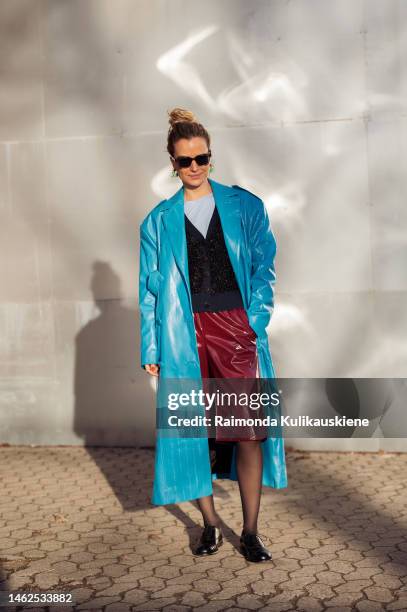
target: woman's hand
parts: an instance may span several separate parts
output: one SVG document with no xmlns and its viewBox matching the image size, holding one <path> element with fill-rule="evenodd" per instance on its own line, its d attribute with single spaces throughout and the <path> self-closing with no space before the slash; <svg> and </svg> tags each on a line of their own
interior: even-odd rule
<svg viewBox="0 0 407 612">
<path fill-rule="evenodd" d="M 159 376 L 159 370 L 160 368 L 158 364 L 147 364 L 144 366 L 146 371 L 151 375 L 155 376 Z"/>
</svg>

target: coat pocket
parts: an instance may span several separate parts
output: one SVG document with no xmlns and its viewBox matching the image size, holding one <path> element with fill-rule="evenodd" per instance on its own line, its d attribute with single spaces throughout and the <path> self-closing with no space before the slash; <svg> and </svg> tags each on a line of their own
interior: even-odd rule
<svg viewBox="0 0 407 612">
<path fill-rule="evenodd" d="M 147 281 L 147 287 L 148 289 L 153 295 L 158 296 L 160 285 L 164 277 L 163 276 L 160 272 L 159 270 L 153 270 L 149 275 Z"/>
</svg>

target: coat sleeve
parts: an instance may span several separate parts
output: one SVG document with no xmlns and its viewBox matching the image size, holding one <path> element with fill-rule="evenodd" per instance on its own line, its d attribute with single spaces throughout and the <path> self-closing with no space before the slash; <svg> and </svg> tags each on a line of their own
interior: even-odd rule
<svg viewBox="0 0 407 612">
<path fill-rule="evenodd" d="M 248 311 L 249 323 L 259 337 L 265 335 L 274 307 L 274 286 L 276 279 L 274 260 L 276 252 L 276 242 L 270 226 L 269 218 L 264 204 L 260 198 L 255 197 L 250 208 L 250 234 L 251 256 L 251 296 Z"/>
<path fill-rule="evenodd" d="M 149 290 L 149 277 L 152 271 L 157 270 L 158 260 L 157 240 L 151 217 L 147 217 L 140 227 L 140 260 L 139 283 L 140 336 L 141 360 L 141 366 L 143 367 L 147 364 L 157 364 L 159 361 L 159 348 L 157 344 L 156 329 L 156 295 Z"/>
</svg>

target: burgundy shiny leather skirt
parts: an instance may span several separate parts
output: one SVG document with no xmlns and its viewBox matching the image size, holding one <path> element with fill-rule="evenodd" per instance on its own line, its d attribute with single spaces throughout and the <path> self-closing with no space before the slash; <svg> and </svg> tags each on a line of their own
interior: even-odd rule
<svg viewBox="0 0 407 612">
<path fill-rule="evenodd" d="M 234 309 L 212 312 L 194 312 L 194 320 L 202 379 L 230 379 L 235 378 L 252 380 L 247 382 L 245 389 L 250 392 L 251 387 L 254 392 L 253 379 L 258 378 L 258 360 L 256 342 L 257 335 L 250 326 L 245 308 L 235 308 Z M 259 427 L 246 426 L 236 429 L 217 427 L 215 438 L 216 442 L 233 442 L 251 440 L 264 440 L 266 436 L 260 437 Z M 233 415 L 238 418 L 250 418 L 262 416 L 254 411 L 248 406 L 247 405 L 216 406 L 216 413 L 226 417 Z M 230 388 L 225 388 L 222 382 L 222 390 L 236 393 L 238 389 L 244 388 L 244 380 L 234 385 L 229 381 L 224 381 Z M 203 380 L 204 390 L 209 390 L 208 381 Z"/>
</svg>

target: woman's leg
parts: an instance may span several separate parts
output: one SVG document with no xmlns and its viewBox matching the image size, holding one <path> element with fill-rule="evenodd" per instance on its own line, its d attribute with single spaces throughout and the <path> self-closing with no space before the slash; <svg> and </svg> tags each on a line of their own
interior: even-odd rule
<svg viewBox="0 0 407 612">
<path fill-rule="evenodd" d="M 262 486 L 262 478 L 263 460 L 260 440 L 238 441 L 237 443 L 236 468 L 237 472 L 243 515 L 243 529 L 245 533 L 257 533 L 257 523 L 260 505 Z"/>
<path fill-rule="evenodd" d="M 253 562 L 261 562 L 270 561 L 272 558 L 271 552 L 266 548 L 261 538 L 257 533 L 257 520 L 259 511 L 262 485 L 262 450 L 260 440 L 254 441 L 238 441 L 237 456 L 237 468 L 239 485 L 242 504 L 244 524 L 242 534 L 240 540 L 241 546 L 241 550 L 246 559 Z"/>
<path fill-rule="evenodd" d="M 205 526 L 210 525 L 219 527 L 221 523 L 220 518 L 217 513 L 215 509 L 213 495 L 202 497 L 197 499 L 198 506 L 202 514 Z"/>
<path fill-rule="evenodd" d="M 247 315 L 244 309 L 233 309 L 226 312 L 204 313 L 205 328 L 208 332 L 207 354 L 210 371 L 213 377 L 230 379 L 234 378 L 245 379 L 257 379 L 258 365 L 256 335 L 249 325 Z M 261 445 L 262 441 L 258 440 L 236 441 L 236 468 L 242 505 L 244 523 L 243 528 L 246 533 L 256 533 L 262 485 L 263 458 Z M 234 432 L 228 432 L 229 436 Z"/>
</svg>

